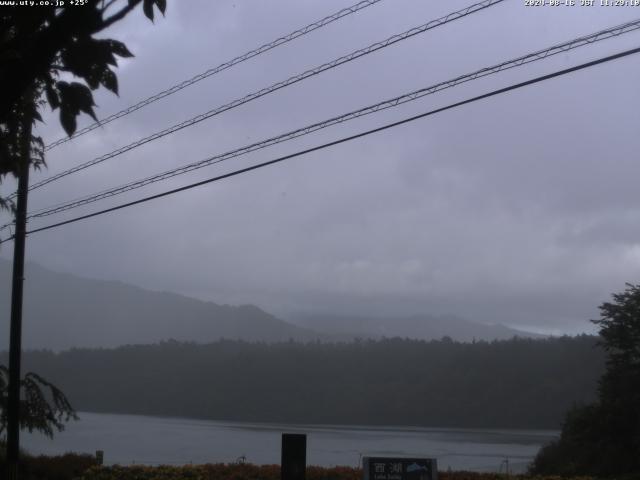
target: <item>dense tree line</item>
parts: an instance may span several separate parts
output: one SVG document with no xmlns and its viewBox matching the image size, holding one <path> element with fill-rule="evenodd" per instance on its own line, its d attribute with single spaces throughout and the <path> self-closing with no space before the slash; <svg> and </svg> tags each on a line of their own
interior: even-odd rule
<svg viewBox="0 0 640 480">
<path fill-rule="evenodd" d="M 574 404 L 592 401 L 595 397 L 597 379 L 604 369 L 604 356 L 594 336 L 578 336 L 539 340 L 519 339 L 495 342 L 456 343 L 447 338 L 430 342 L 402 339 L 345 343 L 251 343 L 225 340 L 205 345 L 169 341 L 154 345 L 127 346 L 115 349 L 76 349 L 60 353 L 40 351 L 26 353 L 24 359 L 26 368 L 40 372 L 62 389 L 78 411 L 86 411 L 194 417 L 223 420 L 273 422 L 409 425 L 464 427 L 520 427 L 559 428 L 564 412 Z"/>
<path fill-rule="evenodd" d="M 592 475 L 634 479 L 640 478 L 640 285 L 629 284 L 624 292 L 613 295 L 613 301 L 600 305 L 601 319 L 592 321 L 600 326 L 601 346 L 606 350 L 606 369 L 599 381 L 597 399 L 593 403 L 574 407 L 567 413 L 559 440 L 542 449 L 535 460 L 531 471 L 541 474 L 550 473 L 568 475 Z"/>
</svg>

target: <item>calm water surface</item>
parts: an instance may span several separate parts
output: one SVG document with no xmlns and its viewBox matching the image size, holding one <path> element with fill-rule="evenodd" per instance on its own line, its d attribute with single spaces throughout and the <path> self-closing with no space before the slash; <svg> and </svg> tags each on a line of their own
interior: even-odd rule
<svg viewBox="0 0 640 480">
<path fill-rule="evenodd" d="M 438 459 L 439 470 L 460 469 L 480 471 L 493 471 L 504 470 L 504 460 L 508 458 L 510 471 L 522 471 L 533 458 L 543 444 L 557 437 L 558 431 L 540 430 L 503 430 L 447 429 L 412 427 L 372 427 L 257 424 L 110 414 L 79 413 L 80 421 L 68 423 L 66 430 L 51 440 L 39 434 L 22 435 L 22 445 L 32 453 L 59 454 L 70 451 L 92 453 L 98 450 L 104 450 L 106 464 L 174 464 L 232 462 L 245 455 L 247 462 L 258 464 L 279 464 L 281 433 L 307 433 L 307 463 L 311 465 L 330 466 L 340 465 L 358 466 L 361 456 L 424 456 Z"/>
</svg>

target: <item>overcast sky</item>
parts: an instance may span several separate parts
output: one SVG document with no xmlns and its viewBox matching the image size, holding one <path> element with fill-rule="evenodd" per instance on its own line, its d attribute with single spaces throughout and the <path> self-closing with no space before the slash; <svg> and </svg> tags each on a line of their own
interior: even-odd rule
<svg viewBox="0 0 640 480">
<path fill-rule="evenodd" d="M 220 303 L 252 303 L 283 317 L 298 312 L 331 312 L 343 314 L 454 314 L 474 320 L 558 333 L 592 330 L 587 319 L 598 316 L 597 305 L 630 282 L 640 282 L 640 197 L 638 183 L 640 56 L 634 56 L 456 109 L 345 144 L 139 206 L 30 236 L 27 245 L 27 259 L 52 269 L 94 278 L 118 280 L 151 289 L 176 292 Z M 31 193 L 31 209 L 41 208 L 191 162 L 564 41 L 640 17 L 640 7 L 526 7 L 523 0 L 508 1 L 276 92 Z M 349 5 L 355 0 L 169 1 L 166 16 L 152 24 L 138 10 L 104 35 L 124 41 L 136 56 L 119 66 L 120 98 L 101 90 L 96 95 L 98 117 L 105 117 L 141 99 Z M 34 182 L 300 72 L 473 3 L 469 1 L 383 0 L 378 4 L 213 77 L 47 153 L 48 169 L 31 176 Z M 290 142 L 31 224 L 32 228 L 182 185 L 365 130 L 536 76 L 640 45 L 639 31 L 455 88 Z M 48 114 L 40 132 L 48 143 L 63 135 L 57 116 Z M 10 259 L 12 246 L 3 244 L 0 256 Z M 8 181 L 0 187 L 5 195 L 14 187 Z"/>
</svg>

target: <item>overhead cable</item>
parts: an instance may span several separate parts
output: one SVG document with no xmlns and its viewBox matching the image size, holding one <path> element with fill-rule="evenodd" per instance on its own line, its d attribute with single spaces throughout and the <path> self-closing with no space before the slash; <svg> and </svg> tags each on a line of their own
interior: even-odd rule
<svg viewBox="0 0 640 480">
<path fill-rule="evenodd" d="M 392 36 L 388 38 L 321 65 L 257 91 L 179 123 L 84 163 L 37 182 L 29 187 L 30 191 L 41 187 L 56 180 L 98 164 L 141 146 L 183 129 L 194 125 L 212 117 L 309 78 L 372 53 L 440 26 L 480 11 L 504 1 L 505 0 L 484 0 L 422 25 Z M 9 198 L 13 198 L 16 194 L 12 194 Z"/>
<path fill-rule="evenodd" d="M 332 23 L 347 16 L 377 3 L 383 0 L 364 0 L 308 25 L 276 39 L 221 64 L 149 97 L 116 113 L 89 125 L 77 131 L 71 136 L 64 137 L 45 146 L 45 151 L 47 151 L 120 118 L 130 114 L 155 102 L 216 74 L 305 35 Z"/>
<path fill-rule="evenodd" d="M 395 122 L 330 142 L 287 155 L 268 161 L 184 186 L 99 211 L 77 217 L 28 231 L 27 235 L 48 230 L 112 212 L 184 191 L 245 173 L 278 163 L 313 152 L 360 138 L 411 122 L 445 111 L 528 86 L 601 64 L 639 53 L 640 47 L 638 47 L 592 61 L 505 87 L 477 96 Z M 14 238 L 10 237 L 0 243 L 6 242 Z"/>
<path fill-rule="evenodd" d="M 44 217 L 85 205 L 139 188 L 221 162 L 312 133 L 319 130 L 419 99 L 425 96 L 471 81 L 547 58 L 567 51 L 640 29 L 640 19 L 629 22 L 565 42 L 485 68 L 398 96 L 334 117 L 217 155 L 113 188 L 33 212 L 28 217 L 29 219 Z"/>
</svg>

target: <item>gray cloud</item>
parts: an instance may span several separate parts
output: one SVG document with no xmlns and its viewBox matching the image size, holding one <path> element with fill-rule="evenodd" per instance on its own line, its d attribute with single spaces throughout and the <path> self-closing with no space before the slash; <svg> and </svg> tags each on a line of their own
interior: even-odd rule
<svg viewBox="0 0 640 480">
<path fill-rule="evenodd" d="M 170 290 L 219 302 L 254 303 L 281 314 L 304 310 L 344 313 L 451 313 L 486 322 L 499 322 L 557 332 L 591 329 L 586 320 L 597 316 L 597 305 L 640 274 L 637 179 L 639 76 L 638 59 L 634 57 L 468 106 L 283 164 L 151 203 L 30 237 L 27 257 L 52 268 L 100 278 L 118 279 L 154 289 Z M 415 89 L 633 18 L 637 9 L 600 7 L 526 8 L 520 0 L 509 2 L 321 75 L 146 146 L 32 194 L 31 205 L 38 208 L 158 172 Z M 121 98 L 102 92 L 96 98 L 103 116 L 350 3 L 346 2 L 189 2 L 170 2 L 166 18 L 151 26 L 140 13 L 118 25 L 108 34 L 124 40 L 137 55 L 120 68 Z M 442 3 L 386 0 L 379 5 L 222 74 L 52 151 L 43 178 L 203 111 L 467 4 L 459 0 Z M 638 32 L 457 88 L 213 168 L 204 169 L 99 205 L 107 206 L 318 144 L 515 82 L 637 45 Z M 62 134 L 54 114 L 41 131 L 48 140 Z M 54 218 L 61 219 L 92 210 L 95 206 Z"/>
</svg>

